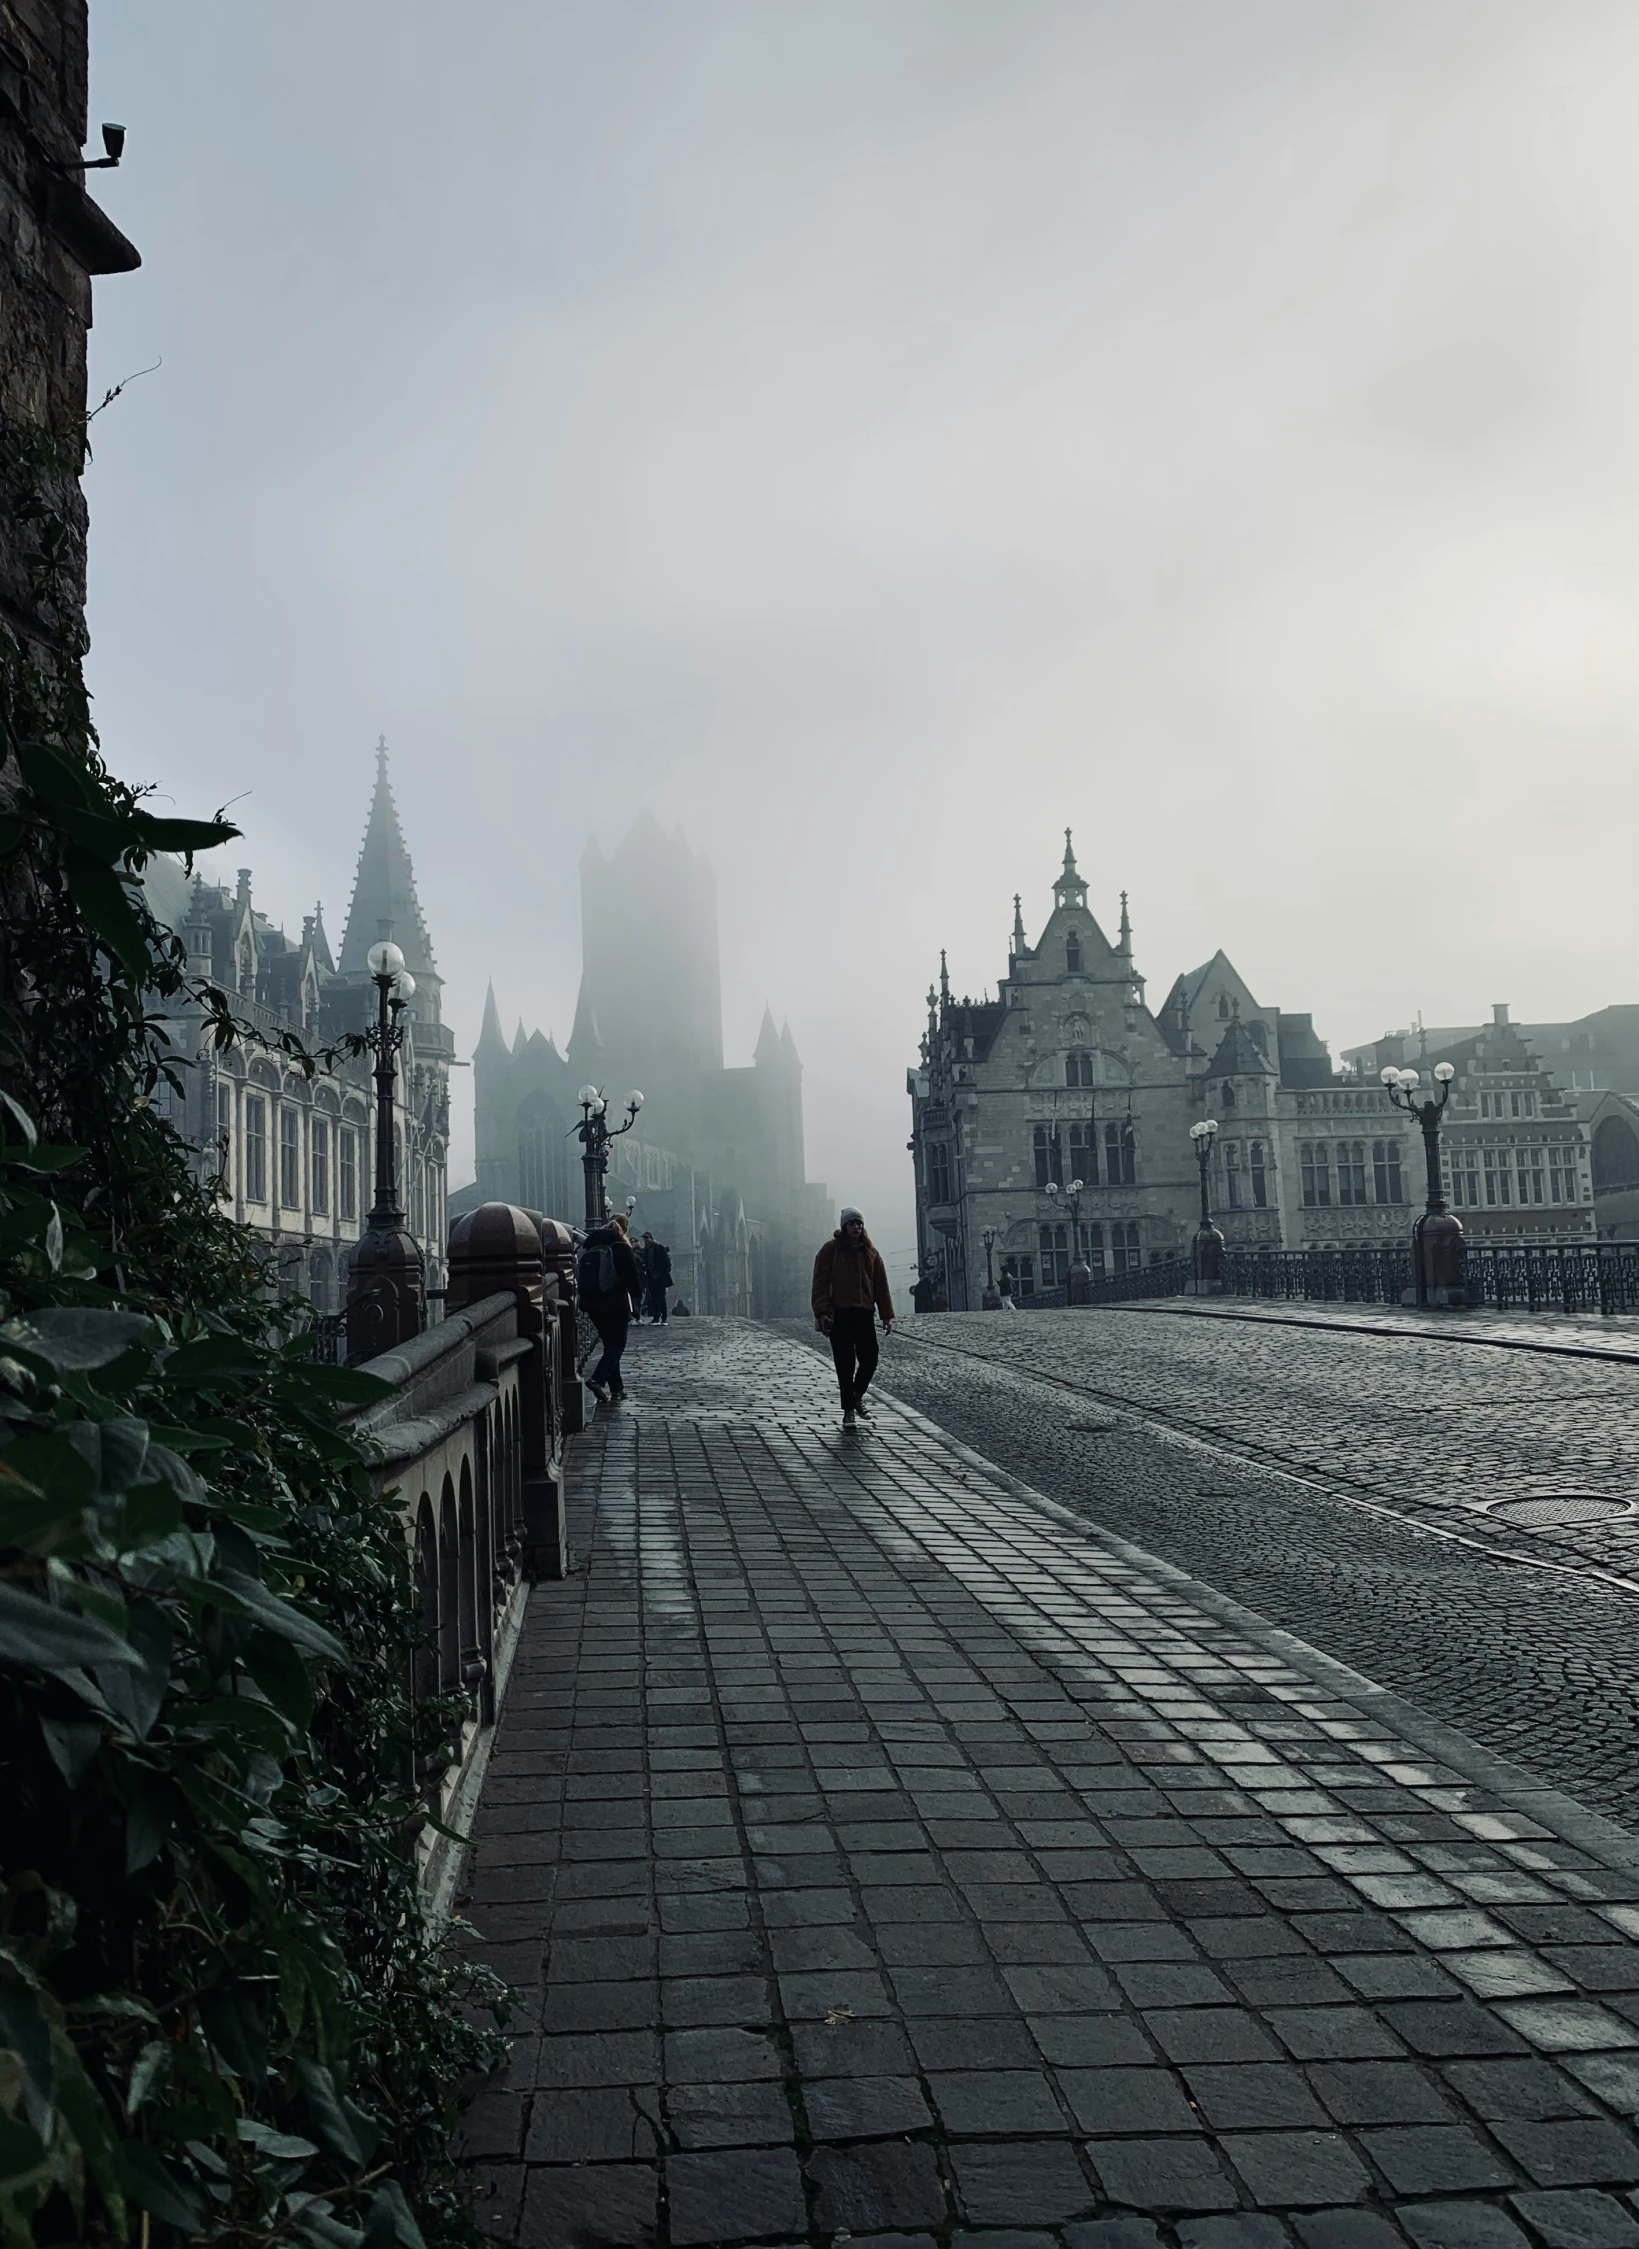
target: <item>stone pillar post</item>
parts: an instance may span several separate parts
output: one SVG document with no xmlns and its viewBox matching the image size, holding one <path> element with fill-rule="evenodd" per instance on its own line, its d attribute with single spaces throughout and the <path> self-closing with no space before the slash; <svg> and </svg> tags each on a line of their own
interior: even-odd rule
<svg viewBox="0 0 1639 2249">
<path fill-rule="evenodd" d="M 553 1326 L 543 1302 L 542 1240 L 531 1213 L 506 1203 L 488 1203 L 458 1219 L 450 1231 L 447 1315 L 505 1289 L 514 1296 L 518 1339 L 528 1347 L 517 1359 L 519 1415 L 517 1478 L 521 1504 L 518 1518 L 507 1530 L 519 1540 L 523 1572 L 531 1579 L 562 1577 L 570 1567 L 564 1500 L 555 1444 Z"/>
</svg>

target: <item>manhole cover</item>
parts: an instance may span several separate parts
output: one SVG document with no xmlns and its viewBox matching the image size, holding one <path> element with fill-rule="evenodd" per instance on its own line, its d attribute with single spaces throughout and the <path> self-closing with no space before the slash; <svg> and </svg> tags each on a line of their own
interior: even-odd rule
<svg viewBox="0 0 1639 2249">
<path fill-rule="evenodd" d="M 1606 1496 L 1573 1494 L 1522 1498 L 1496 1503 L 1488 1510 L 1493 1516 L 1518 1525 L 1540 1527 L 1597 1522 L 1627 1515 L 1633 1511 L 1630 1502 Z"/>
</svg>

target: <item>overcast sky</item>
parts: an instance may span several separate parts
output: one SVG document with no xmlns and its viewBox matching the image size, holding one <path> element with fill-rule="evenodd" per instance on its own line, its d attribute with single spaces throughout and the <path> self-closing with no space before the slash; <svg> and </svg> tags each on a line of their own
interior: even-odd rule
<svg viewBox="0 0 1639 2249">
<path fill-rule="evenodd" d="M 260 905 L 294 931 L 317 897 L 337 942 L 383 731 L 458 1039 L 470 1051 L 491 975 L 505 1016 L 568 1035 L 578 969 L 575 860 L 647 805 L 708 849 L 721 889 L 728 1059 L 747 1061 L 766 996 L 805 1057 L 810 1170 L 899 1241 L 910 1233 L 905 1084 L 941 942 L 958 992 L 995 984 L 1016 888 L 1039 928 L 1068 823 L 1106 927 L 1126 887 L 1151 998 L 1222 944 L 1263 1001 L 1310 1011 L 1335 1050 L 1412 1018 L 1564 1017 L 1635 997 L 1635 292 L 1639 167 L 1630 123 L 1639 13 L 1629 0 L 515 0 L 93 0 L 93 114 L 130 127 L 127 160 L 96 191 L 143 251 L 142 272 L 97 283 L 92 394 L 162 358 L 94 423 L 91 677 L 109 762 L 196 813 L 233 798 Z M 460 1075 L 453 1182 L 470 1175 L 470 1080 Z"/>
</svg>

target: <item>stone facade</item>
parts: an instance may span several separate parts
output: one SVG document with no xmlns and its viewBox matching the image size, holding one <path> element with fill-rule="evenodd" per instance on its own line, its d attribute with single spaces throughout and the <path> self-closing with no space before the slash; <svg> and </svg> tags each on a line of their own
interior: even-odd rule
<svg viewBox="0 0 1639 2249">
<path fill-rule="evenodd" d="M 724 1066 L 715 881 L 703 857 L 644 813 L 611 856 L 591 842 L 581 860 L 582 974 L 574 1024 L 565 1051 L 539 1029 L 506 1037 L 492 987 L 474 1056 L 476 1182 L 454 1198 L 454 1209 L 500 1199 L 579 1223 L 584 1212 L 577 1089 L 589 1081 L 608 1095 L 613 1124 L 634 1088 L 646 1096 L 637 1127 L 613 1141 L 607 1185 L 611 1208 L 633 1200 L 633 1231 L 649 1231 L 671 1249 L 675 1291 L 694 1311 L 782 1317 L 805 1310 L 812 1257 L 831 1222 L 824 1189 L 805 1181 L 801 1062 L 789 1026 L 777 1027 L 767 1007 L 750 1066 Z"/>
<path fill-rule="evenodd" d="M 448 1084 L 454 1042 L 441 1020 L 441 983 L 393 799 L 382 743 L 372 804 L 339 958 L 333 960 L 319 908 L 304 918 L 300 939 L 291 938 L 253 905 L 251 870 L 239 870 L 235 888 L 188 879 L 175 861 L 152 860 L 145 880 L 151 907 L 185 940 L 192 976 L 229 994 L 233 1010 L 265 1043 L 247 1041 L 219 1052 L 209 1046 L 202 1010 L 185 1008 L 168 1024 L 185 1090 L 169 1096 L 175 1123 L 196 1150 L 200 1176 L 217 1180 L 223 1205 L 263 1244 L 279 1290 L 307 1295 L 321 1313 L 339 1311 L 345 1303 L 350 1253 L 365 1225 L 373 1197 L 375 1106 L 371 1054 L 342 1058 L 310 1079 L 277 1052 L 279 1035 L 292 1032 L 312 1052 L 374 1022 L 377 994 L 363 957 L 380 936 L 392 936 L 417 982 L 400 1059 L 396 1102 L 400 1188 L 408 1223 L 424 1254 L 428 1291 L 442 1291 L 445 1277 Z"/>
<path fill-rule="evenodd" d="M 79 484 L 86 443 L 86 338 L 92 319 L 91 278 L 131 270 L 141 262 L 135 248 L 86 193 L 80 152 L 87 132 L 88 33 L 85 0 L 0 0 L 0 622 L 38 649 L 83 637 L 86 511 Z"/>
<path fill-rule="evenodd" d="M 920 1263 L 954 1309 L 977 1307 L 990 1269 L 1012 1268 L 1022 1299 L 1063 1284 L 1078 1245 L 1065 1190 L 1082 1179 L 1079 1246 L 1096 1277 L 1185 1252 L 1199 1219 L 1199 1179 L 1188 1128 L 1205 1115 L 1219 1120 L 1210 1184 L 1213 1212 L 1231 1245 L 1285 1247 L 1350 1245 L 1405 1237 L 1422 1198 L 1420 1140 L 1380 1087 L 1339 1076 L 1309 1017 L 1260 1003 L 1224 953 L 1177 979 L 1158 1013 L 1147 1007 L 1124 894 L 1114 943 L 1093 917 L 1068 837 L 1050 915 L 1035 944 L 1028 943 L 1018 898 L 1006 973 L 993 1000 L 953 1000 L 942 968 L 917 1066 L 909 1071 Z"/>
</svg>

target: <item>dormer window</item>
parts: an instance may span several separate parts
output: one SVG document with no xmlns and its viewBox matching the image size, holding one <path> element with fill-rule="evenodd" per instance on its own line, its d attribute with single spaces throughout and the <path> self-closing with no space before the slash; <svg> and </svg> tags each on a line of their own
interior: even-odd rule
<svg viewBox="0 0 1639 2249">
<path fill-rule="evenodd" d="M 1079 935 L 1072 932 L 1066 940 L 1066 972 L 1073 975 L 1078 974 L 1082 971 L 1082 950 Z"/>
<path fill-rule="evenodd" d="M 1231 1013 L 1230 1003 L 1227 994 L 1219 993 L 1217 1004 L 1217 1013 L 1220 1020 L 1227 1021 Z"/>
</svg>

